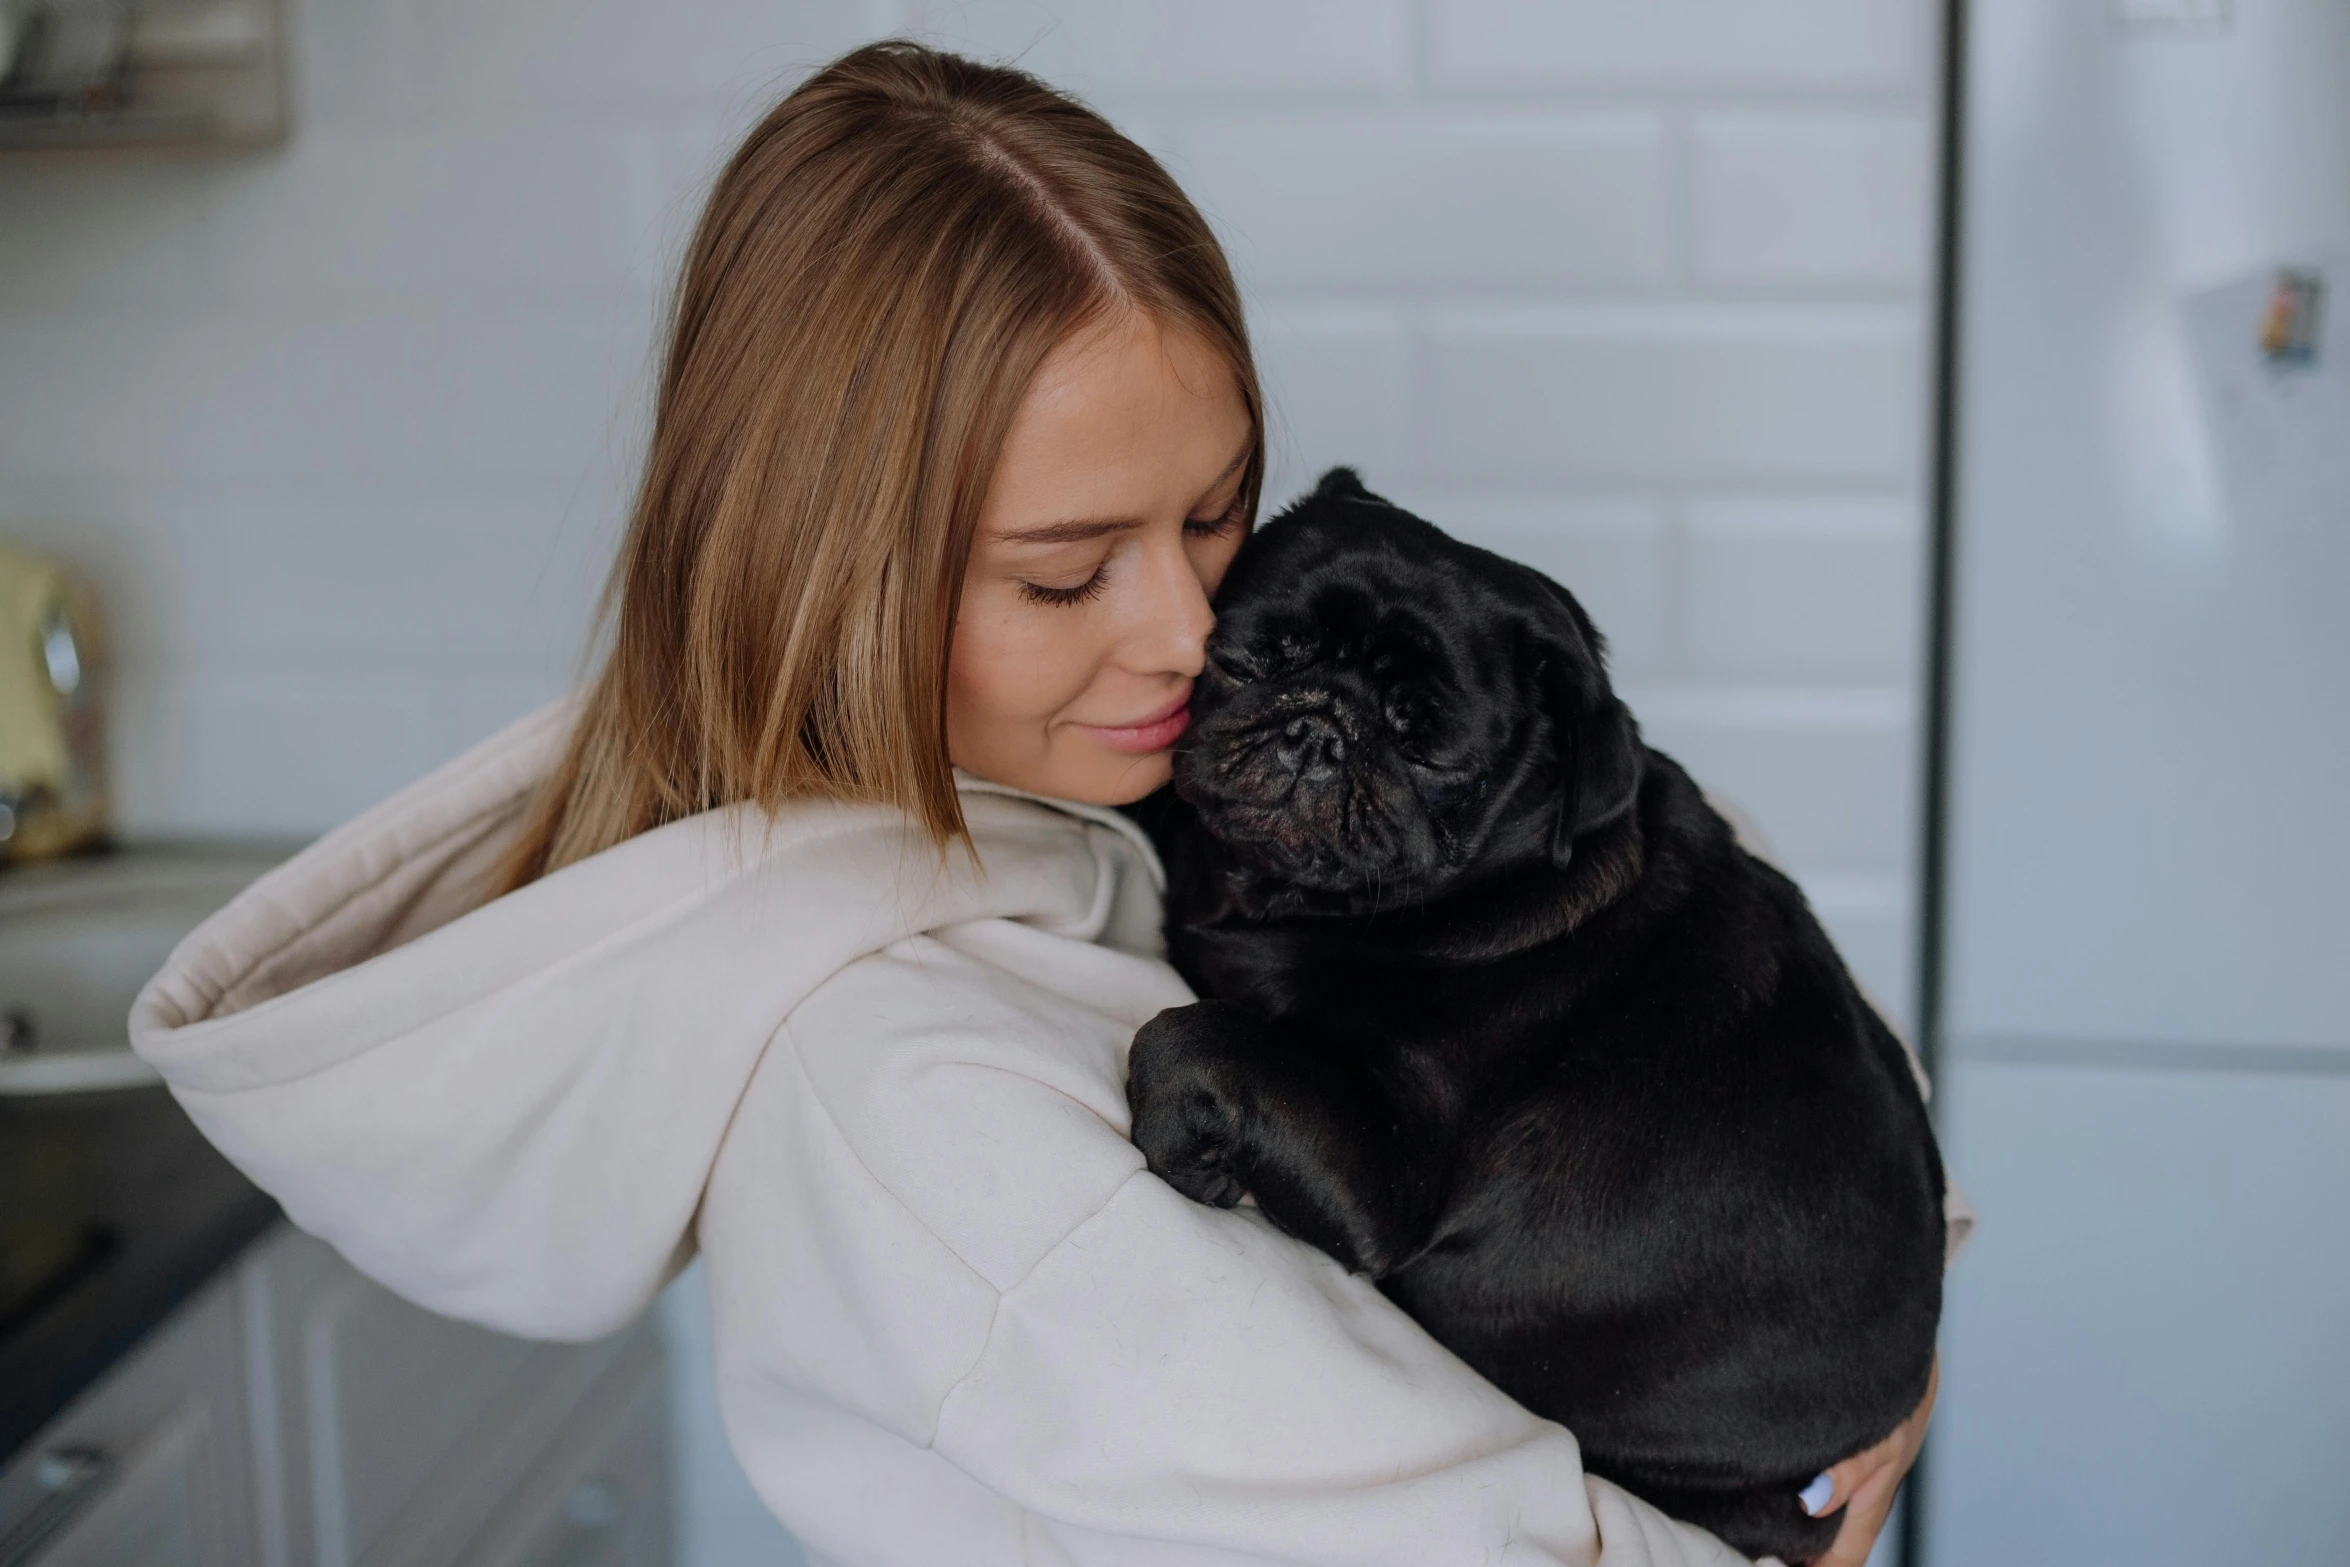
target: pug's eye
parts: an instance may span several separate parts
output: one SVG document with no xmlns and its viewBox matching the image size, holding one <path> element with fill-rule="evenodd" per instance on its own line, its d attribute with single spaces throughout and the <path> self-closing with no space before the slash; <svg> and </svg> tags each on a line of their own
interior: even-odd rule
<svg viewBox="0 0 2350 1567">
<path fill-rule="evenodd" d="M 1217 670 L 1236 684 L 1247 684 L 1263 678 L 1266 669 L 1254 653 L 1247 649 L 1233 646 L 1212 649 L 1211 660 Z"/>
<path fill-rule="evenodd" d="M 1391 730 L 1399 736 L 1410 736 L 1421 726 L 1425 717 L 1425 705 L 1419 693 L 1409 688 L 1399 687 L 1389 691 L 1383 700 L 1383 714 Z"/>
</svg>

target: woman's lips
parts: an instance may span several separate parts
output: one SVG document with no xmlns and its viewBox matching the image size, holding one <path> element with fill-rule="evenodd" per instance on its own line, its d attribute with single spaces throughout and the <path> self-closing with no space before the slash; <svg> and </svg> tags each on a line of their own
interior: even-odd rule
<svg viewBox="0 0 2350 1567">
<path fill-rule="evenodd" d="M 1172 703 L 1139 723 L 1121 726 L 1079 725 L 1102 743 L 1114 749 L 1138 755 L 1153 753 L 1168 749 L 1190 724 L 1187 692 Z"/>
</svg>

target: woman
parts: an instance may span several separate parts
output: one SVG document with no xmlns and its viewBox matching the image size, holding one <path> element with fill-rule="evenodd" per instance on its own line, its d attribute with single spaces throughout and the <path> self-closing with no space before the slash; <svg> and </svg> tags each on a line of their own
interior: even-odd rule
<svg viewBox="0 0 2350 1567">
<path fill-rule="evenodd" d="M 1165 781 L 1220 575 L 1253 518 L 1263 466 L 1263 416 L 1233 283 L 1210 232 L 1158 165 L 1089 112 L 1018 73 L 882 43 L 818 72 L 757 128 L 721 177 L 686 262 L 644 483 L 614 580 L 615 639 L 598 680 L 318 843 L 194 934 L 139 1000 L 133 1033 L 201 1125 L 296 1218 L 389 1286 L 432 1308 L 528 1335 L 595 1336 L 630 1319 L 696 1245 L 709 1262 L 723 1412 L 748 1474 L 817 1559 L 848 1563 L 1685 1562 L 1722 1560 L 1721 1547 L 1579 1470 L 1574 1442 L 1474 1377 L 1366 1285 L 1253 1217 L 1192 1206 L 1149 1175 L 1124 1135 L 1123 1052 L 1134 1028 L 1187 993 L 1160 959 L 1157 864 L 1118 806 Z M 1833 1505 L 1853 1504 L 1839 1556 L 1857 1564 L 1917 1443 L 1913 1426 L 1837 1472 Z"/>
</svg>

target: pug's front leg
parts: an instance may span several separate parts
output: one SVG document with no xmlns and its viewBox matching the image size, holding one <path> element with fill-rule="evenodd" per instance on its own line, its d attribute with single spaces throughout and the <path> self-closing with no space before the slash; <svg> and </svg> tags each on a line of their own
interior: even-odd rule
<svg viewBox="0 0 2350 1567">
<path fill-rule="evenodd" d="M 1152 1171 L 1194 1200 L 1228 1208 L 1246 1192 L 1281 1229 L 1325 1250 L 1351 1270 L 1379 1278 L 1418 1251 L 1434 1219 L 1436 1183 L 1406 1145 L 1405 1118 L 1369 1071 L 1331 1050 L 1225 1002 L 1206 1001 L 1164 1011 L 1139 1031 L 1131 1049 L 1128 1085 L 1134 1140 Z"/>
</svg>

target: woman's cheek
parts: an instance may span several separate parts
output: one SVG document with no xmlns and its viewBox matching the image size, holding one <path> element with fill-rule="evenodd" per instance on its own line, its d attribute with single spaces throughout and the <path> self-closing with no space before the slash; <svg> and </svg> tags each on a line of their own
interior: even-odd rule
<svg viewBox="0 0 2350 1567">
<path fill-rule="evenodd" d="M 1023 671 L 1034 667 L 1038 655 L 1032 631 L 1024 624 L 1028 607 L 1019 602 L 1016 588 L 1006 592 L 991 588 L 983 595 L 974 595 L 959 620 L 950 657 L 950 699 L 955 710 L 950 717 L 967 741 L 992 748 L 1004 743 L 1007 728 L 1024 719 Z"/>
<path fill-rule="evenodd" d="M 1005 636 L 997 662 L 998 686 L 1005 710 L 1037 724 L 1049 723 L 1081 695 L 1090 680 L 1094 661 L 1089 652 L 1089 629 L 1103 605 L 1096 603 L 1069 606 L 1035 603 L 1015 588 L 1013 604 L 1005 618 Z"/>
</svg>

